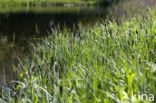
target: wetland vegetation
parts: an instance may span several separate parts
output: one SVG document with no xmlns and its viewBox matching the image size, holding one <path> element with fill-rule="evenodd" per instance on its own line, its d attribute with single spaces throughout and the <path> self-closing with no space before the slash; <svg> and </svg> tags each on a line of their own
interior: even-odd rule
<svg viewBox="0 0 156 103">
<path fill-rule="evenodd" d="M 4 83 L 0 87 L 0 102 L 23 103 L 72 103 L 74 102 L 91 103 L 154 103 L 156 94 L 156 35 L 156 7 L 151 7 L 153 8 L 137 13 L 130 17 L 123 16 L 122 18 L 102 16 L 107 14 L 107 9 L 102 12 L 101 11 L 100 18 L 95 18 L 94 14 L 99 13 L 91 11 L 85 16 L 85 11 L 80 13 L 82 15 L 74 14 L 73 16 L 73 11 L 69 13 L 68 10 L 61 14 L 57 12 L 55 15 L 51 12 L 54 15 L 44 14 L 37 14 L 36 16 L 31 13 L 27 15 L 18 13 L 18 16 L 11 14 L 6 17 L 11 19 L 7 20 L 1 16 L 0 24 L 6 24 L 5 26 L 0 25 L 1 28 L 0 33 L 7 34 L 10 39 L 4 39 L 0 40 L 2 46 L 8 40 L 25 44 L 29 44 L 27 55 L 17 56 L 15 60 L 12 64 L 14 79 Z M 47 34 L 46 29 L 49 29 L 41 20 L 43 18 L 47 19 L 42 21 L 49 25 L 49 20 L 50 22 L 50 30 Z M 11 26 L 7 24 L 11 23 L 16 27 L 9 32 L 8 33 L 6 27 L 11 28 Z M 22 25 L 18 25 L 19 23 L 23 24 L 22 19 L 32 21 L 28 23 L 25 21 L 23 27 L 26 29 L 22 29 Z M 17 45 L 16 43 L 10 45 L 13 52 Z M 11 31 L 18 29 L 20 29 L 16 32 L 17 40 Z M 63 17 L 70 18 L 69 23 L 67 18 L 61 22 L 61 15 Z M 26 33 L 29 33 L 26 38 L 22 38 Z M 87 17 L 94 17 L 88 21 Z M 9 12 L 4 10 L 2 14 Z M 36 23 L 41 23 L 38 25 L 33 26 Z M 146 94 L 142 97 L 139 95 Z M 21 18 L 16 21 L 19 16 Z M 31 35 L 36 33 L 38 35 Z M 65 20 L 67 22 L 63 24 Z M 33 24 L 31 27 L 30 23 Z M 4 38 L 4 35 L 1 36 Z M 34 19 L 34 23 L 32 19 Z M 30 19 L 23 19 L 28 18 Z"/>
<path fill-rule="evenodd" d="M 4 6 L 14 6 L 21 5 L 29 7 L 30 6 L 40 6 L 38 5 L 43 6 L 49 5 L 58 6 L 79 6 L 77 5 L 81 6 L 79 5 L 84 6 L 85 4 L 85 6 L 89 5 L 87 6 L 92 5 L 97 5 L 106 4 L 119 1 L 120 0 L 0 0 L 1 5 Z M 70 5 L 65 5 L 68 4 Z"/>
</svg>

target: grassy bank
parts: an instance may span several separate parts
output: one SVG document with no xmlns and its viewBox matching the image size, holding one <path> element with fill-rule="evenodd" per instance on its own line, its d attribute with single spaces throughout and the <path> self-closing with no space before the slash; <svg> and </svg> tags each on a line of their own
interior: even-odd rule
<svg viewBox="0 0 156 103">
<path fill-rule="evenodd" d="M 116 0 L 0 0 L 0 4 L 3 5 L 8 5 L 15 4 L 13 5 L 23 4 L 24 6 L 24 4 L 28 6 L 29 5 L 42 5 L 43 3 L 46 4 L 52 3 L 53 4 L 79 4 L 84 5 L 88 4 L 86 5 L 90 4 L 90 5 L 101 2 L 107 2 L 118 1 Z"/>
<path fill-rule="evenodd" d="M 97 1 L 95 0 L 0 0 L 0 1 L 7 2 L 38 2 L 36 1 L 41 2 L 47 2 L 60 3 L 72 3 L 70 2 L 75 3 L 88 2 Z M 98 0 L 98 1 L 99 1 L 100 0 Z"/>
<path fill-rule="evenodd" d="M 52 33 L 52 35 L 46 38 L 39 43 L 33 45 L 32 56 L 28 59 L 22 62 L 18 58 L 18 66 L 14 66 L 17 81 L 13 81 L 18 84 L 13 92 L 10 91 L 11 95 L 8 100 L 11 102 L 24 102 L 43 103 L 47 102 L 62 103 L 60 102 L 70 103 L 74 102 L 93 103 L 101 102 L 106 103 L 122 103 L 132 102 L 132 96 L 134 101 L 135 100 L 139 102 L 138 94 L 147 94 L 148 97 L 151 97 L 151 94 L 156 96 L 156 63 L 155 65 L 156 59 L 155 55 L 156 45 L 156 14 L 154 10 L 147 15 L 142 16 L 138 16 L 128 20 L 123 20 L 122 23 L 118 23 L 116 20 L 112 21 L 102 22 L 98 22 L 93 26 L 83 27 L 83 25 L 79 24 L 79 29 L 73 33 L 69 32 L 66 28 L 61 32 L 55 29 Z M 9 93 L 5 93 L 5 89 L 2 90 L 3 96 L 2 101 L 6 99 Z M 145 100 L 153 100 L 145 97 L 144 98 L 144 103 L 149 103 Z M 16 100 L 14 96 L 17 96 Z"/>
<path fill-rule="evenodd" d="M 59 10 L 63 11 L 67 9 L 71 11 L 72 9 L 79 8 L 90 8 L 97 7 L 101 5 L 104 7 L 106 7 L 111 3 L 114 1 L 119 1 L 117 0 L 0 0 L 0 14 L 8 13 L 21 12 L 27 12 L 29 11 L 37 13 L 38 12 L 48 12 L 50 11 L 55 12 L 56 9 L 61 9 Z"/>
<path fill-rule="evenodd" d="M 52 4 L 50 3 L 55 4 L 63 4 L 68 3 L 72 4 L 70 3 L 77 4 L 92 4 L 96 2 L 97 1 L 92 0 L 94 1 L 90 1 L 76 0 L 0 0 L 1 5 L 7 5 L 5 6 L 9 5 L 8 6 L 12 4 L 16 5 L 20 5 L 23 4 L 21 5 L 31 6 L 36 5 L 37 6 L 43 4 L 50 4 L 48 3 Z"/>
<path fill-rule="evenodd" d="M 80 12 L 80 10 L 93 10 L 98 9 L 92 6 L 89 7 L 85 6 L 81 7 L 77 6 L 71 7 L 64 7 L 66 6 L 56 7 L 51 6 L 49 7 L 37 7 L 37 8 L 35 7 L 31 7 L 29 8 L 21 6 L 16 6 L 18 7 L 9 7 L 9 9 L 5 8 L 1 8 L 0 10 L 0 14 L 15 13 L 21 13 L 26 12 L 30 11 L 28 12 L 39 13 L 54 13 L 52 14 L 57 13 L 69 13 Z"/>
</svg>

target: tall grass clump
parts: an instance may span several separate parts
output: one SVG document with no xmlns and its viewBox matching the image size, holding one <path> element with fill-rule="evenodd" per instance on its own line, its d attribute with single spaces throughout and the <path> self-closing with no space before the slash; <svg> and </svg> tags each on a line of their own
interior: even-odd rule
<svg viewBox="0 0 156 103">
<path fill-rule="evenodd" d="M 15 102 L 20 103 L 24 102 L 41 103 L 51 102 L 58 103 L 75 103 L 79 102 L 86 103 L 96 103 L 100 102 L 105 103 L 137 103 L 141 102 L 146 103 L 152 103 L 151 99 L 144 97 L 142 102 L 139 100 L 138 95 L 141 94 L 147 94 L 148 98 L 152 95 L 156 96 L 156 63 L 155 51 L 156 49 L 156 16 L 154 12 L 147 16 L 137 16 L 128 20 L 123 20 L 122 23 L 118 23 L 116 20 L 103 22 L 98 22 L 93 26 L 89 26 L 85 27 L 79 23 L 79 29 L 75 32 L 69 32 L 66 28 L 61 32 L 54 30 L 51 35 L 45 39 L 40 43 L 34 44 L 32 52 L 32 56 L 24 61 L 19 60 L 18 67 L 16 64 L 14 68 L 17 80 L 18 81 L 12 81 L 12 83 L 16 83 L 14 90 L 16 98 L 11 96 L 7 96 L 7 101 Z M 1 101 L 6 101 L 6 95 L 4 94 L 1 99 Z"/>
</svg>

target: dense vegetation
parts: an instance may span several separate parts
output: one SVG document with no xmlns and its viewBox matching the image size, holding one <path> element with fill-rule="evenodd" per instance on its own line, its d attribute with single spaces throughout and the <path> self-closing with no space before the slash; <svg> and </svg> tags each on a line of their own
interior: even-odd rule
<svg viewBox="0 0 156 103">
<path fill-rule="evenodd" d="M 89 3 L 95 2 L 93 3 L 98 2 L 102 2 L 107 1 L 105 2 L 110 1 L 114 1 L 112 0 L 1 0 L 1 2 L 13 2 L 11 3 L 16 2 L 47 2 L 60 3 L 86 3 L 84 2 Z"/>
<path fill-rule="evenodd" d="M 112 103 L 116 102 L 121 103 L 127 103 L 132 101 L 132 98 L 133 94 L 145 93 L 149 96 L 151 94 L 156 95 L 156 65 L 155 63 L 156 59 L 155 55 L 156 43 L 156 18 L 155 11 L 151 11 L 148 15 L 141 16 L 137 16 L 127 20 L 123 20 L 121 24 L 117 20 L 102 22 L 97 22 L 94 26 L 90 26 L 85 27 L 80 24 L 78 30 L 74 32 L 70 32 L 66 27 L 62 32 L 54 29 L 51 35 L 43 40 L 39 43 L 33 45 L 32 57 L 22 62 L 18 58 L 19 64 L 13 67 L 18 81 L 14 81 L 13 83 L 17 83 L 13 91 L 6 93 L 5 87 L 2 91 L 2 97 L 1 101 L 5 100 L 9 100 L 11 102 L 25 102 L 42 103 L 47 102 L 62 103 L 60 102 L 70 103 L 74 102 L 93 103 L 101 102 L 108 103 Z M 136 95 L 133 99 L 137 101 L 138 97 Z M 148 103 L 145 100 L 144 103 Z"/>
<path fill-rule="evenodd" d="M 49 12 L 47 11 L 57 12 L 58 10 L 65 11 L 67 10 L 70 11 L 74 8 L 74 9 L 78 9 L 86 7 L 86 8 L 90 7 L 89 8 L 95 7 L 95 4 L 97 8 L 97 6 L 101 6 L 106 7 L 115 1 L 115 2 L 119 0 L 0 0 L 0 13 L 17 12 L 27 12 L 29 9 L 29 11 L 38 12 Z M 71 8 L 66 8 L 68 7 L 73 7 Z"/>
<path fill-rule="evenodd" d="M 104 3 L 108 2 L 119 1 L 117 0 L 0 0 L 0 4 L 3 5 L 8 5 L 6 6 L 10 5 L 13 6 L 10 4 L 19 5 L 17 4 L 28 5 L 26 6 L 31 5 L 35 6 L 34 5 L 40 6 L 38 5 L 43 5 L 43 3 L 47 3 L 45 4 L 52 3 L 56 3 L 61 4 L 68 3 L 79 4 L 84 5 L 89 4 L 93 5 L 92 4 L 100 3 Z"/>
</svg>

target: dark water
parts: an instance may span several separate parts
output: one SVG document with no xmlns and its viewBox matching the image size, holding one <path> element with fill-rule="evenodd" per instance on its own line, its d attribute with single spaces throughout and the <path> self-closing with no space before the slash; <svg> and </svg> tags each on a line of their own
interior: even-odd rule
<svg viewBox="0 0 156 103">
<path fill-rule="evenodd" d="M 4 80 L 4 76 L 7 80 L 9 80 L 13 79 L 12 64 L 17 62 L 17 58 L 23 58 L 29 53 L 30 43 L 34 38 L 41 38 L 47 36 L 48 32 L 51 32 L 51 28 L 54 28 L 60 26 L 60 28 L 64 26 L 64 25 L 69 28 L 71 29 L 80 22 L 85 25 L 89 24 L 91 25 L 95 23 L 97 19 L 99 19 L 113 16 L 117 18 L 119 18 L 124 15 L 129 17 L 134 15 L 134 14 L 139 12 L 142 11 L 142 8 L 150 7 L 154 5 L 156 3 L 155 0 L 125 0 L 127 1 L 122 1 L 117 4 L 114 4 L 108 7 L 51 7 L 45 8 L 47 7 L 41 8 L 33 8 L 11 7 L 10 9 L 6 9 L 4 8 L 0 10 L 0 81 Z"/>
</svg>

